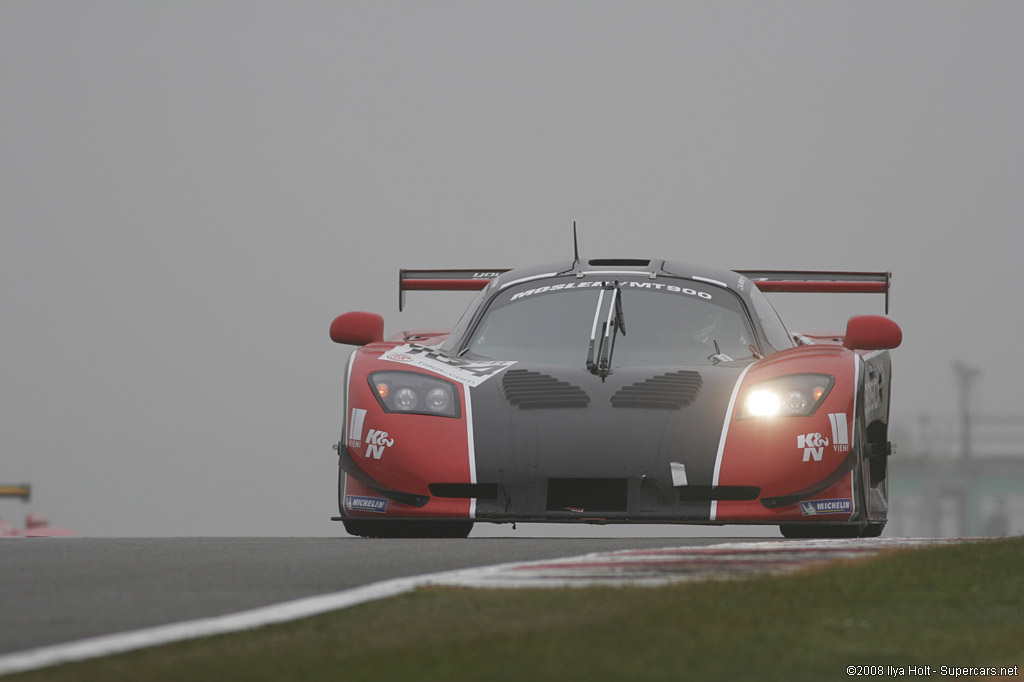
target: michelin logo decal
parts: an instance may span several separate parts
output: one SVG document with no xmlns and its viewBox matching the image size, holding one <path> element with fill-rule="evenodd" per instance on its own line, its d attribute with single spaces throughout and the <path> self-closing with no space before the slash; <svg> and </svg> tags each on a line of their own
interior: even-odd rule
<svg viewBox="0 0 1024 682">
<path fill-rule="evenodd" d="M 386 513 L 388 504 L 388 499 L 350 495 L 345 497 L 345 506 L 347 510 L 380 513 Z"/>
<path fill-rule="evenodd" d="M 827 514 L 850 514 L 852 511 L 852 499 L 838 499 L 816 500 L 804 501 L 800 503 L 801 509 L 803 516 L 813 516 Z"/>
<path fill-rule="evenodd" d="M 409 365 L 425 369 L 470 387 L 475 387 L 512 365 L 516 361 L 479 361 L 448 356 L 430 348 L 411 344 L 407 344 L 381 354 L 380 359 Z"/>
</svg>

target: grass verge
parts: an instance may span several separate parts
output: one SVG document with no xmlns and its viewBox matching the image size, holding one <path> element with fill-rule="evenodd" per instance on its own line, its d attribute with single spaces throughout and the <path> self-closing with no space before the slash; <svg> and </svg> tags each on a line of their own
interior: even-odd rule
<svg viewBox="0 0 1024 682">
<path fill-rule="evenodd" d="M 660 588 L 595 588 L 560 590 L 423 589 L 403 596 L 279 626 L 177 644 L 11 676 L 13 681 L 303 680 L 446 680 L 562 680 L 810 680 L 817 681 L 847 678 L 846 666 L 931 666 L 931 679 L 940 679 L 939 666 L 1011 666 L 1024 664 L 1024 537 L 1005 540 L 897 551 L 874 559 L 845 562 L 785 576 L 682 584 Z"/>
</svg>

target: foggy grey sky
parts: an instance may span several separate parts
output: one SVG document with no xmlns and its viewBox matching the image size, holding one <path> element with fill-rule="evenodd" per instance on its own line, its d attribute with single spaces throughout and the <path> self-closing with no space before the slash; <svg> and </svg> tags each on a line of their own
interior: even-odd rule
<svg viewBox="0 0 1024 682">
<path fill-rule="evenodd" d="M 904 327 L 905 343 L 895 354 L 894 422 L 956 410 L 951 361 L 961 358 L 982 370 L 975 402 L 978 411 L 1023 414 L 1024 364 L 1013 351 L 1024 330 L 1017 273 L 1024 241 L 1024 4 L 1009 2 L 122 2 L 0 2 L 0 479 L 36 486 L 31 507 L 4 501 L 0 516 L 13 519 L 32 509 L 85 535 L 334 534 L 336 461 L 330 447 L 341 431 L 341 374 L 349 348 L 332 345 L 326 331 L 334 315 L 353 309 L 381 311 L 389 331 L 453 324 L 470 298 L 459 294 L 410 294 L 407 312 L 396 312 L 398 267 L 522 267 L 571 255 L 571 221 L 579 221 L 583 256 L 663 257 L 731 268 L 861 269 L 894 271 L 892 316 Z M 881 300 L 775 297 L 791 331 L 840 328 L 852 312 L 881 312 Z"/>
</svg>

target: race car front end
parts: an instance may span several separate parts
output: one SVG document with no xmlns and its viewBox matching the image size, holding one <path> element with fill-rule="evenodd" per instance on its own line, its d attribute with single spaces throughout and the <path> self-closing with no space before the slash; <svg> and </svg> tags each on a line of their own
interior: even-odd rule
<svg viewBox="0 0 1024 682">
<path fill-rule="evenodd" d="M 332 340 L 359 346 L 348 364 L 344 434 L 338 444 L 340 517 L 349 533 L 372 536 L 465 536 L 474 522 L 773 524 L 791 536 L 877 534 L 885 524 L 887 508 L 885 458 L 888 454 L 889 353 L 902 338 L 896 323 L 876 315 L 851 318 L 845 336 L 794 341 L 751 282 L 737 273 L 679 274 L 679 265 L 646 261 L 591 261 L 588 268 L 576 262 L 560 269 L 499 273 L 458 271 L 419 271 L 410 289 L 451 288 L 468 280 L 485 288 L 452 333 L 404 333 L 384 342 L 382 317 L 368 313 L 349 313 L 334 321 Z"/>
</svg>

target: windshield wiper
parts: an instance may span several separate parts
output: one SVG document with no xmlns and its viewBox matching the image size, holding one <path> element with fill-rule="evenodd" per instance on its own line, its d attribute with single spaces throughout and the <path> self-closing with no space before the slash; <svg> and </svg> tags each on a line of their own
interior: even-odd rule
<svg viewBox="0 0 1024 682">
<path fill-rule="evenodd" d="M 592 373 L 597 374 L 597 364 L 594 359 L 595 349 L 595 345 L 597 334 L 597 327 L 604 298 L 605 290 L 603 287 L 599 293 L 599 299 L 595 311 L 586 362 L 586 368 Z"/>
<path fill-rule="evenodd" d="M 617 334 L 621 331 L 622 335 L 626 334 L 621 298 L 621 289 L 617 280 L 612 284 L 607 283 L 602 286 L 595 313 L 586 363 L 587 370 L 604 380 L 611 372 L 611 365 Z M 597 326 L 600 318 L 606 290 L 612 292 L 606 319 L 602 324 L 600 337 L 598 337 Z M 597 344 L 595 361 L 595 343 Z"/>
<path fill-rule="evenodd" d="M 717 340 L 713 340 L 715 351 L 716 352 L 708 357 L 714 366 L 722 362 L 730 362 L 734 360 L 727 355 L 723 354 Z"/>
</svg>

